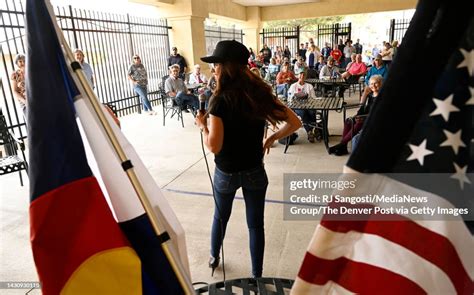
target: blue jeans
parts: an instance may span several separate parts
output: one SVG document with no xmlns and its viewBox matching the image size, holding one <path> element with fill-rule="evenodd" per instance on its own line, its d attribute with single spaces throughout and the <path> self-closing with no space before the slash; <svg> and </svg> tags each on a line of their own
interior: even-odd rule
<svg viewBox="0 0 474 295">
<path fill-rule="evenodd" d="M 289 85 L 287 84 L 279 84 L 281 85 L 277 85 L 276 91 L 277 89 L 277 95 L 280 94 L 284 95 L 285 99 L 286 98 L 288 97 L 288 93 Z"/>
<path fill-rule="evenodd" d="M 143 104 L 144 111 L 152 111 L 152 108 L 150 103 L 147 97 L 147 87 L 145 86 L 141 86 L 137 84 L 135 85 L 134 86 L 134 90 L 137 95 L 139 95 L 140 99 Z"/>
<path fill-rule="evenodd" d="M 360 137 L 362 130 L 360 132 L 352 137 L 352 152 L 354 152 L 358 145 L 360 138 Z"/>
<path fill-rule="evenodd" d="M 194 110 L 198 110 L 199 108 L 199 102 L 198 98 L 194 95 L 185 93 L 186 92 L 179 91 L 176 96 L 175 99 L 177 103 L 182 109 L 190 107 Z"/>
<path fill-rule="evenodd" d="M 308 132 L 312 130 L 316 125 L 316 111 L 314 110 L 307 110 L 297 109 L 293 111 L 301 118 L 303 125 L 304 129 Z"/>
<path fill-rule="evenodd" d="M 206 104 L 207 102 L 207 100 L 208 102 L 213 93 L 212 92 L 210 89 L 206 89 L 204 92 L 204 96 L 205 95 L 207 99 Z"/>
<path fill-rule="evenodd" d="M 220 170 L 216 167 L 214 177 L 214 186 L 217 208 L 215 208 L 211 234 L 211 256 L 218 257 L 222 243 L 223 236 L 225 236 L 226 227 L 231 214 L 232 206 L 235 195 L 238 188 L 242 187 L 246 208 L 246 216 L 249 233 L 249 243 L 251 255 L 252 267 L 252 273 L 254 277 L 262 277 L 265 240 L 264 233 L 264 216 L 265 196 L 268 183 L 268 179 L 263 165 L 259 167 L 244 171 L 232 173 L 227 173 Z M 220 220 L 220 216 L 222 219 L 222 228 Z"/>
</svg>

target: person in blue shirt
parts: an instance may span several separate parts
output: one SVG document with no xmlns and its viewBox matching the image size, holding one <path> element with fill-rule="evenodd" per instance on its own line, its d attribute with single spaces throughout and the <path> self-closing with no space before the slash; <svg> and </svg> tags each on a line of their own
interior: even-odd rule
<svg viewBox="0 0 474 295">
<path fill-rule="evenodd" d="M 329 57 L 332 50 L 332 49 L 329 43 L 325 43 L 325 47 L 323 49 L 322 47 L 321 53 L 325 60 Z"/>
<path fill-rule="evenodd" d="M 369 87 L 369 81 L 371 77 L 375 75 L 381 75 L 384 81 L 388 73 L 388 69 L 386 65 L 384 63 L 380 54 L 379 54 L 375 57 L 374 62 L 374 64 L 368 71 L 365 78 L 365 87 L 361 97 L 360 100 L 361 103 L 364 103 L 367 97 L 371 92 L 370 88 Z"/>
</svg>

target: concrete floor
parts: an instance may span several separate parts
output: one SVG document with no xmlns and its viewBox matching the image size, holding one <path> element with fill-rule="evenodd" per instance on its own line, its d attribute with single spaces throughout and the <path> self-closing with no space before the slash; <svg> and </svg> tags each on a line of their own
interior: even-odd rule
<svg viewBox="0 0 474 295">
<path fill-rule="evenodd" d="M 158 116 L 152 116 L 135 114 L 121 118 L 122 130 L 139 154 L 177 215 L 185 230 L 192 278 L 193 282 L 206 282 L 210 283 L 223 280 L 222 268 L 218 267 L 213 278 L 207 264 L 209 253 L 210 229 L 213 211 L 212 192 L 201 148 L 199 132 L 190 113 L 185 115 L 185 128 L 175 119 L 167 119 L 167 124 L 163 128 L 161 108 L 157 106 Z M 305 252 L 318 221 L 283 221 L 283 174 L 301 172 L 321 173 L 326 172 L 341 172 L 348 156 L 338 157 L 327 154 L 323 143 L 308 143 L 304 130 L 300 129 L 296 144 L 290 147 L 287 154 L 283 154 L 283 145 L 275 144 L 270 153 L 265 158 L 265 165 L 270 182 L 267 194 L 265 221 L 266 244 L 264 263 L 264 276 L 295 279 Z M 17 173 L 0 177 L 0 282 L 13 281 L 38 281 L 29 242 L 28 201 L 28 182 L 21 188 Z M 234 203 L 233 211 L 224 244 L 226 279 L 249 277 L 251 273 L 244 203 L 240 197 Z M 331 134 L 342 134 L 342 113 L 331 112 L 329 126 Z M 24 294 L 30 290 L 0 289 L 0 294 Z M 208 153 L 211 174 L 214 168 L 213 155 Z M 330 145 L 339 141 L 340 137 L 330 136 Z M 354 102 L 358 98 L 354 95 L 345 101 Z M 39 290 L 33 290 L 27 294 L 40 294 Z M 239 189 L 236 196 L 243 196 Z"/>
</svg>

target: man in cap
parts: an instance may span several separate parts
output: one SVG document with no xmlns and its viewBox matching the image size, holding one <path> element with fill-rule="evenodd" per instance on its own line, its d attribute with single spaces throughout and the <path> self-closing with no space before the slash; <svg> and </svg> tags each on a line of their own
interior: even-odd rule
<svg viewBox="0 0 474 295">
<path fill-rule="evenodd" d="M 172 51 L 170 56 L 168 59 L 168 67 L 170 67 L 175 64 L 178 64 L 180 67 L 179 76 L 184 82 L 185 78 L 185 74 L 187 69 L 187 65 L 186 61 L 183 56 L 181 56 L 178 52 L 177 47 L 172 47 Z"/>
</svg>

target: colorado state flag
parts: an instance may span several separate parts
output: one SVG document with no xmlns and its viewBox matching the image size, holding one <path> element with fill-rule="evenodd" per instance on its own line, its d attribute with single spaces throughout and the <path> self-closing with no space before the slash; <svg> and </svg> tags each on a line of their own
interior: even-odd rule
<svg viewBox="0 0 474 295">
<path fill-rule="evenodd" d="M 27 71 L 26 84 L 28 100 L 28 127 L 30 154 L 30 220 L 31 240 L 35 262 L 44 294 L 178 294 L 183 292 L 173 271 L 161 248 L 160 243 L 123 170 L 116 172 L 118 178 L 104 174 L 121 166 L 116 157 L 104 167 L 109 158 L 101 159 L 101 153 L 109 154 L 109 144 L 102 149 L 100 139 L 94 139 L 90 133 L 95 133 L 97 137 L 103 137 L 103 131 L 97 125 L 97 120 L 90 112 L 89 105 L 81 97 L 82 87 L 74 81 L 65 60 L 52 17 L 44 1 L 28 0 L 26 11 L 27 45 Z M 128 147 L 129 157 L 137 168 L 138 178 L 149 182 L 144 185 L 146 193 L 155 193 L 155 197 L 151 202 L 158 218 L 172 238 L 173 244 L 171 249 L 179 258 L 185 276 L 189 277 L 183 231 L 176 218 L 148 173 L 132 149 Z M 86 148 L 93 148 L 89 155 L 95 158 L 101 177 L 102 189 L 90 169 L 75 114 L 81 117 L 80 122 L 81 129 L 87 134 Z M 111 211 L 104 196 L 106 192 L 115 212 Z M 122 135 L 121 142 L 126 142 Z M 119 222 L 114 219 L 114 212 Z"/>
</svg>

